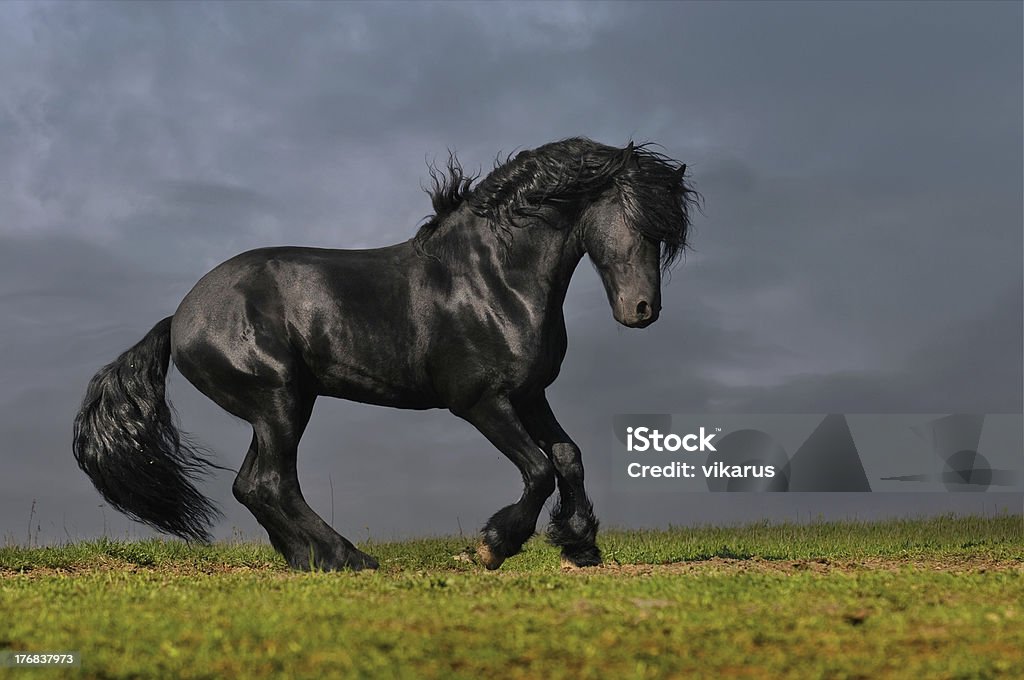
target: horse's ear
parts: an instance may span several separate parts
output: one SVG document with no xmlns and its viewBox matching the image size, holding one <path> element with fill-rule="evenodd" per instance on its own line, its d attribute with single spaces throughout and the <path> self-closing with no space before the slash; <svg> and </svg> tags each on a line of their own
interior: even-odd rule
<svg viewBox="0 0 1024 680">
<path fill-rule="evenodd" d="M 687 171 L 687 166 L 684 162 L 677 171 L 677 173 L 679 180 L 681 180 L 685 177 L 686 169 Z"/>
<path fill-rule="evenodd" d="M 623 151 L 623 164 L 634 167 L 635 168 L 640 166 L 634 154 L 634 142 L 631 140 Z"/>
</svg>

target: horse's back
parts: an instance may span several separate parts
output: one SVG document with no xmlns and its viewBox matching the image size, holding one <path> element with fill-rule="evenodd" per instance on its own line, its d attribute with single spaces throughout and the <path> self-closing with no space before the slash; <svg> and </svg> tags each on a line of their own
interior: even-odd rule
<svg viewBox="0 0 1024 680">
<path fill-rule="evenodd" d="M 316 393 L 385 405 L 425 408 L 435 405 L 416 353 L 423 335 L 410 308 L 412 250 L 401 245 L 389 248 L 347 251 L 292 247 L 266 248 L 245 252 L 219 265 L 200 280 L 179 305 L 172 326 L 172 355 L 181 373 L 203 391 L 203 385 L 228 376 L 262 384 L 302 380 Z"/>
</svg>

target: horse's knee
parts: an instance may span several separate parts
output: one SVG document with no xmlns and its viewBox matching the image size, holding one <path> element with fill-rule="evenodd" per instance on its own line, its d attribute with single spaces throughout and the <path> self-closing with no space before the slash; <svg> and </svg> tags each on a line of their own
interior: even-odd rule
<svg viewBox="0 0 1024 680">
<path fill-rule="evenodd" d="M 574 443 L 557 443 L 552 446 L 551 456 L 554 466 L 561 477 L 568 479 L 577 479 L 583 476 L 582 458 L 580 449 Z"/>
<path fill-rule="evenodd" d="M 546 498 L 554 492 L 556 483 L 556 479 L 555 475 L 556 469 L 552 462 L 545 458 L 538 458 L 531 466 L 528 474 L 527 481 L 528 488 L 531 494 Z"/>
</svg>

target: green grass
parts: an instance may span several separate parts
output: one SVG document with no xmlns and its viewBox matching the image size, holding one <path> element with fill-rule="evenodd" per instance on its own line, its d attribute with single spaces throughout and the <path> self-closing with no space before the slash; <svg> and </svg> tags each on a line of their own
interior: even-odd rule
<svg viewBox="0 0 1024 680">
<path fill-rule="evenodd" d="M 1018 515 L 993 518 L 954 517 L 874 523 L 762 524 L 739 527 L 604 532 L 600 541 L 610 567 L 569 572 L 560 569 L 557 551 L 537 539 L 496 573 L 452 559 L 467 546 L 467 539 L 440 538 L 360 546 L 382 560 L 378 573 L 293 573 L 267 545 L 244 543 L 192 546 L 173 541 L 97 541 L 37 549 L 0 548 L 0 649 L 80 652 L 82 669 L 2 669 L 0 676 L 109 678 L 428 677 L 578 678 L 599 677 L 930 677 L 971 678 L 1024 677 L 1024 526 Z"/>
</svg>

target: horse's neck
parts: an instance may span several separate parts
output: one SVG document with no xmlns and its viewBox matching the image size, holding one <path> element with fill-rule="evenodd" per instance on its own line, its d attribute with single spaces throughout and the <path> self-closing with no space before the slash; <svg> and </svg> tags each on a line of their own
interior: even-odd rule
<svg viewBox="0 0 1024 680">
<path fill-rule="evenodd" d="M 520 297 L 534 298 L 538 304 L 556 304 L 560 306 L 563 301 L 572 276 L 584 253 L 583 242 L 570 224 L 553 226 L 538 224 L 509 227 L 507 231 L 498 228 L 494 230 L 481 218 L 467 212 L 439 226 L 439 233 L 431 237 L 431 241 L 451 254 L 452 264 L 467 273 L 484 268 L 499 273 L 503 285 L 516 291 Z"/>
</svg>

